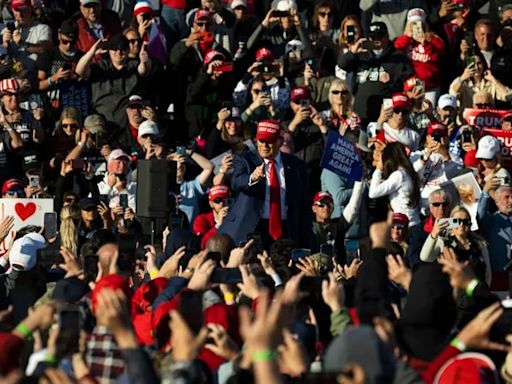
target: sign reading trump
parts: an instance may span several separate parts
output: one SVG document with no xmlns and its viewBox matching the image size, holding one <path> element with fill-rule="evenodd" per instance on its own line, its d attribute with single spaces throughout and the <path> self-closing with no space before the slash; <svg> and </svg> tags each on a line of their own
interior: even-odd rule
<svg viewBox="0 0 512 384">
<path fill-rule="evenodd" d="M 324 151 L 321 164 L 322 168 L 327 169 L 349 180 L 356 181 L 361 180 L 362 170 L 362 166 L 360 157 L 357 149 L 353 143 L 343 138 L 337 131 L 331 130 L 328 135 L 328 139 Z"/>
</svg>

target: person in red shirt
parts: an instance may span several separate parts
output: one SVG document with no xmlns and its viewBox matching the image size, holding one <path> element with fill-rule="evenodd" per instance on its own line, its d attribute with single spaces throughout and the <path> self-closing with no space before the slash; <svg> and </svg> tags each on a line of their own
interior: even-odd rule
<svg viewBox="0 0 512 384">
<path fill-rule="evenodd" d="M 201 243 L 202 250 L 204 249 L 208 239 L 216 233 L 218 228 L 222 225 L 224 218 L 228 215 L 229 207 L 226 201 L 230 195 L 230 191 L 228 187 L 224 185 L 217 185 L 210 188 L 209 195 L 209 203 L 212 211 L 198 215 L 194 221 L 192 229 L 194 234 L 202 236 Z"/>
<path fill-rule="evenodd" d="M 445 52 L 445 45 L 441 38 L 429 30 L 426 20 L 426 14 L 424 10 L 420 8 L 414 8 L 408 11 L 406 27 L 403 35 L 397 37 L 394 43 L 395 48 L 406 53 L 412 64 L 417 77 L 425 82 L 426 90 L 425 97 L 435 106 L 440 93 L 440 88 L 442 83 L 441 64 L 441 60 Z"/>
</svg>

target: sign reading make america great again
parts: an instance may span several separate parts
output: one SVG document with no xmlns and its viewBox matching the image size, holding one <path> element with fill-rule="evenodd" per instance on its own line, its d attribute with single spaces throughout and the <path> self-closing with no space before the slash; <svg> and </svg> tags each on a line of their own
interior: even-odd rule
<svg viewBox="0 0 512 384">
<path fill-rule="evenodd" d="M 322 168 L 327 169 L 349 180 L 356 181 L 361 180 L 362 170 L 362 166 L 359 154 L 357 149 L 353 143 L 345 139 L 336 131 L 330 130 L 328 134 L 328 139 L 324 151 L 321 164 Z"/>
</svg>

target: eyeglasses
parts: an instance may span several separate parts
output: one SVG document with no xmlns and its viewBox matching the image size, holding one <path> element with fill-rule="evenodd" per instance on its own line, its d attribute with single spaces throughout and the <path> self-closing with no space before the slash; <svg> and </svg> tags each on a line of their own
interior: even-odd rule
<svg viewBox="0 0 512 384">
<path fill-rule="evenodd" d="M 406 227 L 402 224 L 394 223 L 396 224 L 392 224 L 392 228 L 394 229 L 401 230 L 405 228 Z"/>
<path fill-rule="evenodd" d="M 75 129 L 79 127 L 78 126 L 76 123 L 71 123 L 73 124 L 61 124 L 62 128 L 71 128 Z"/>
<path fill-rule="evenodd" d="M 17 195 L 18 196 L 24 196 L 25 194 L 24 190 L 22 189 L 12 189 L 7 191 L 7 194 L 11 196 Z"/>
<path fill-rule="evenodd" d="M 484 108 L 490 108 L 494 106 L 490 103 L 475 103 L 476 107 L 481 109 Z"/>
<path fill-rule="evenodd" d="M 321 17 L 331 17 L 332 15 L 332 13 L 330 12 L 318 12 L 318 15 Z"/>
<path fill-rule="evenodd" d="M 128 39 L 128 42 L 131 44 L 140 44 L 142 39 Z"/>
<path fill-rule="evenodd" d="M 61 37 L 60 42 L 61 44 L 66 45 L 71 45 L 76 44 L 77 40 L 72 40 L 62 39 Z"/>
<path fill-rule="evenodd" d="M 441 207 L 446 207 L 450 204 L 446 201 L 444 202 L 431 202 L 430 204 L 434 207 L 438 207 L 443 206 Z"/>
<path fill-rule="evenodd" d="M 215 204 L 219 204 L 223 203 L 223 204 L 225 203 L 225 199 L 221 198 L 215 198 L 217 199 L 213 199 L 213 201 Z"/>
<path fill-rule="evenodd" d="M 393 109 L 393 112 L 396 114 L 403 114 L 405 115 L 409 113 L 409 110 L 401 108 L 396 108 L 398 109 Z"/>
<path fill-rule="evenodd" d="M 347 90 L 333 90 L 330 92 L 334 95 L 338 95 L 341 94 L 342 96 L 345 95 L 349 94 L 349 91 Z"/>
</svg>

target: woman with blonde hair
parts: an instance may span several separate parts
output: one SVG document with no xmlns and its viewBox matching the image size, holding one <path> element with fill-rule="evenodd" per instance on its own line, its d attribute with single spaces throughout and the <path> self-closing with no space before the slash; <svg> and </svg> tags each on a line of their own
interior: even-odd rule
<svg viewBox="0 0 512 384">
<path fill-rule="evenodd" d="M 469 211 L 461 205 L 457 205 L 452 210 L 450 214 L 450 218 L 453 223 L 452 228 L 449 228 L 449 223 L 447 219 L 438 219 L 433 230 L 423 245 L 420 255 L 420 259 L 425 262 L 434 262 L 443 252 L 445 247 L 453 248 L 458 260 L 462 262 L 467 262 L 477 277 L 490 285 L 491 279 L 491 271 L 488 247 L 486 242 L 479 236 L 471 231 L 472 220 Z"/>
<path fill-rule="evenodd" d="M 82 122 L 80 113 L 75 107 L 65 107 L 62 111 L 61 116 L 58 122 L 55 130 L 46 148 L 46 157 L 50 167 L 59 171 L 62 162 L 73 148 L 75 147 L 80 140 L 80 130 L 82 126 Z"/>
<path fill-rule="evenodd" d="M 60 241 L 62 246 L 77 254 L 78 250 L 79 235 L 78 224 L 81 216 L 79 206 L 75 203 L 70 203 L 72 204 L 65 203 L 60 212 Z"/>
<path fill-rule="evenodd" d="M 353 131 L 360 127 L 361 121 L 359 117 L 353 108 L 353 97 L 348 84 L 346 81 L 340 79 L 336 79 L 332 81 L 329 91 L 328 99 L 330 104 L 330 109 L 321 112 L 322 119 L 326 122 L 330 129 L 334 129 L 339 131 L 341 135 L 344 135 L 347 130 Z"/>
</svg>

